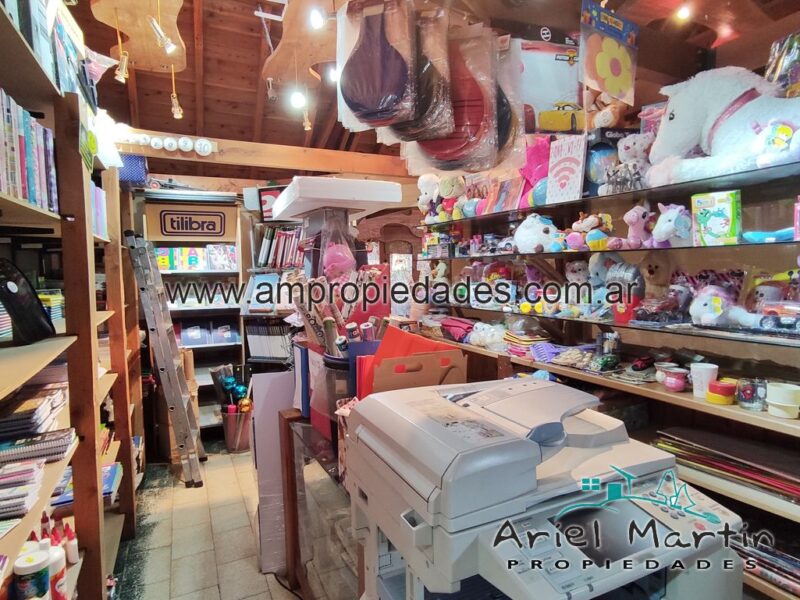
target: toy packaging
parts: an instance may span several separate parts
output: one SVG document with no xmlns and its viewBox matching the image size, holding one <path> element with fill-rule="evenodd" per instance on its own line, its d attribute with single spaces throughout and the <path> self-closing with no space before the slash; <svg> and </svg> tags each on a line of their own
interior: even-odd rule
<svg viewBox="0 0 800 600">
<path fill-rule="evenodd" d="M 733 191 L 698 194 L 692 196 L 692 226 L 694 247 L 733 245 L 738 244 L 741 233 L 741 197 L 739 189 Z"/>
</svg>

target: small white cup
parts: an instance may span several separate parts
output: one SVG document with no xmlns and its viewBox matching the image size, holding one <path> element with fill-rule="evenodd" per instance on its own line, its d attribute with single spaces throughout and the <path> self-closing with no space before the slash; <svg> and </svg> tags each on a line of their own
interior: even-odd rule
<svg viewBox="0 0 800 600">
<path fill-rule="evenodd" d="M 693 386 L 693 397 L 705 400 L 707 393 L 710 382 L 716 380 L 718 375 L 719 369 L 717 365 L 706 363 L 692 363 L 690 369 Z"/>
</svg>

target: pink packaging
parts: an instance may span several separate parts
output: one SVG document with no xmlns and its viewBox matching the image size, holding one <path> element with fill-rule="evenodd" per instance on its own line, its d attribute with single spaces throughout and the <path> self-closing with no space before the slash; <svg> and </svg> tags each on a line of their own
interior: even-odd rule
<svg viewBox="0 0 800 600">
<path fill-rule="evenodd" d="M 800 196 L 798 196 L 796 203 L 794 207 L 794 241 L 800 241 Z"/>
</svg>

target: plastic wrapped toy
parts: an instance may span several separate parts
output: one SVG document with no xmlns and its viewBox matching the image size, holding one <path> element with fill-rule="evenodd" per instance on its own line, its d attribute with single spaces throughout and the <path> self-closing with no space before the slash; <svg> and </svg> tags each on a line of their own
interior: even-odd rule
<svg viewBox="0 0 800 600">
<path fill-rule="evenodd" d="M 699 291 L 690 305 L 689 311 L 693 324 L 702 326 L 728 328 L 735 327 L 755 328 L 760 324 L 761 315 L 750 313 L 744 308 L 735 304 L 735 300 L 728 289 L 715 285 L 709 285 Z"/>
<path fill-rule="evenodd" d="M 414 16 L 413 3 L 408 0 L 355 0 L 348 4 L 347 13 L 351 22 L 359 27 L 358 39 L 342 70 L 339 84 L 343 99 L 355 116 L 361 121 L 372 126 L 380 126 L 409 120 L 416 115 L 416 36 L 414 32 Z"/>
<path fill-rule="evenodd" d="M 598 189 L 598 195 L 606 195 L 641 189 L 646 187 L 646 174 L 650 168 L 650 164 L 648 156 L 655 137 L 652 133 L 630 134 L 618 142 L 617 149 L 619 163 L 608 175 L 606 183 Z"/>
<path fill-rule="evenodd" d="M 355 249 L 352 236 L 350 234 L 347 222 L 341 217 L 332 215 L 326 221 L 320 233 L 320 247 L 322 251 L 318 273 L 325 276 L 329 282 L 347 282 L 356 269 Z"/>
<path fill-rule="evenodd" d="M 628 234 L 626 238 L 610 238 L 608 242 L 608 249 L 614 250 L 629 249 L 639 249 L 645 247 L 652 236 L 652 231 L 656 222 L 656 215 L 645 206 L 635 206 L 624 214 L 623 219 L 628 227 Z"/>
<path fill-rule="evenodd" d="M 660 214 L 652 233 L 652 237 L 645 246 L 655 248 L 686 247 L 692 245 L 692 216 L 689 209 L 681 205 L 666 205 L 659 203 L 658 206 Z"/>
<path fill-rule="evenodd" d="M 459 219 L 463 218 L 462 208 L 467 199 L 465 194 L 466 188 L 463 176 L 450 176 L 439 179 L 439 194 L 441 198 L 441 206 L 446 216 L 445 220 Z"/>
<path fill-rule="evenodd" d="M 563 251 L 565 247 L 564 234 L 553 224 L 552 220 L 547 217 L 532 213 L 517 227 L 514 233 L 514 241 L 519 253 L 525 254 L 529 253 L 556 252 Z"/>
<path fill-rule="evenodd" d="M 670 285 L 666 295 L 660 298 L 646 298 L 634 311 L 634 320 L 638 323 L 650 323 L 662 325 L 687 322 L 689 315 L 689 308 L 693 295 L 692 289 L 684 283 Z"/>
<path fill-rule="evenodd" d="M 785 97 L 793 97 L 800 96 L 800 32 L 796 32 L 783 38 L 773 42 L 765 75 L 766 79 L 779 85 L 784 91 Z"/>
<path fill-rule="evenodd" d="M 436 223 L 436 205 L 439 199 L 439 179 L 437 175 L 429 173 L 419 176 L 417 185 L 420 192 L 418 199 L 417 206 L 424 216 L 424 223 L 429 224 Z"/>
<path fill-rule="evenodd" d="M 613 229 L 611 216 L 605 213 L 592 214 L 588 214 L 581 212 L 579 220 L 574 222 L 571 228 L 567 230 L 566 243 L 568 249 L 578 251 L 592 250 L 594 251 L 605 250 L 607 246 L 609 234 Z"/>
</svg>

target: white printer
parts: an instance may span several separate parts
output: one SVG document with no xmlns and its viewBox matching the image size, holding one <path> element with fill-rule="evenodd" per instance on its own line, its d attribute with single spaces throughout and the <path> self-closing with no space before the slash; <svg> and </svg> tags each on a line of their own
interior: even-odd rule
<svg viewBox="0 0 800 600">
<path fill-rule="evenodd" d="M 533 600 L 606 598 L 688 600 L 735 600 L 742 596 L 742 563 L 728 544 L 742 527 L 739 517 L 676 478 L 674 456 L 629 438 L 622 422 L 591 409 L 599 402 L 594 396 L 556 383 L 527 378 L 474 384 L 418 388 L 373 394 L 355 406 L 348 421 L 346 485 L 351 497 L 353 528 L 365 547 L 365 600 L 497 599 Z"/>
</svg>

